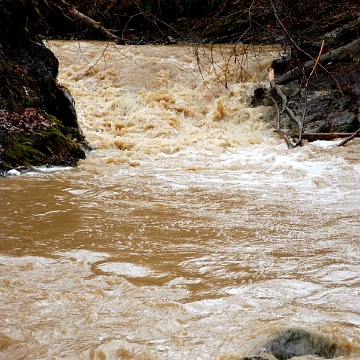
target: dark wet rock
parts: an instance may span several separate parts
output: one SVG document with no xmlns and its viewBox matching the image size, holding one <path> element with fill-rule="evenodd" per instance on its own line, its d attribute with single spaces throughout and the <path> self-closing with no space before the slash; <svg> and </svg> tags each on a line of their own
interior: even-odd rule
<svg viewBox="0 0 360 360">
<path fill-rule="evenodd" d="M 0 12 L 0 160 L 0 170 L 7 170 L 24 166 L 41 165 L 76 165 L 78 160 L 85 157 L 85 152 L 90 149 L 78 124 L 76 113 L 71 96 L 66 90 L 57 84 L 56 79 L 58 72 L 58 61 L 54 55 L 36 36 L 36 28 L 39 21 L 38 12 L 33 1 L 29 0 L 1 1 Z"/>
<path fill-rule="evenodd" d="M 287 60 L 286 62 L 286 58 L 278 58 L 280 59 L 275 59 L 272 63 L 271 67 L 273 68 L 276 74 L 284 74 L 288 69 L 289 71 L 289 64 Z"/>
<path fill-rule="evenodd" d="M 297 328 L 291 328 L 287 329 L 284 329 L 274 336 L 257 351 L 253 355 L 245 357 L 243 360 L 286 360 L 295 357 L 310 355 L 326 359 L 332 359 L 338 356 L 343 356 L 347 354 L 346 346 L 337 343 L 328 336 L 324 334 L 313 332 L 305 329 Z"/>
<path fill-rule="evenodd" d="M 343 91 L 341 94 L 338 90 L 319 91 L 309 90 L 308 95 L 307 111 L 304 122 L 304 132 L 311 133 L 330 133 L 335 132 L 351 133 L 356 131 L 360 126 L 360 88 L 354 87 L 349 91 Z M 291 110 L 301 119 L 304 109 L 303 93 L 295 97 L 291 98 L 288 105 Z M 282 87 L 282 90 L 286 95 L 295 93 L 298 83 L 293 83 Z M 285 114 L 280 117 L 285 128 L 295 130 L 294 125 Z"/>
<path fill-rule="evenodd" d="M 358 117 L 359 112 L 355 97 L 350 95 L 342 95 L 337 92 L 333 92 L 329 94 L 316 97 L 309 102 L 307 115 L 304 124 L 304 128 L 306 132 L 354 132 L 359 128 L 360 124 Z"/>
<path fill-rule="evenodd" d="M 304 132 L 309 133 L 354 133 L 360 126 L 360 85 L 359 81 L 360 65 L 355 65 L 356 69 L 348 74 L 346 80 L 344 76 L 338 80 L 338 85 L 344 90 L 331 89 L 332 84 L 326 76 L 317 76 L 317 88 L 310 87 L 308 91 L 306 115 L 304 121 Z M 304 94 L 304 89 L 299 93 L 299 83 L 297 80 L 288 84 L 279 86 L 288 99 L 288 106 L 299 119 L 302 119 L 303 113 L 305 107 Z M 264 105 L 265 106 L 272 106 L 271 101 L 264 96 L 270 95 L 277 100 L 280 108 L 281 108 L 280 100 L 275 93 L 265 88 L 256 88 L 253 95 L 249 100 L 249 103 L 254 106 Z M 292 132 L 297 133 L 297 125 L 285 113 L 280 116 L 282 129 Z"/>
</svg>

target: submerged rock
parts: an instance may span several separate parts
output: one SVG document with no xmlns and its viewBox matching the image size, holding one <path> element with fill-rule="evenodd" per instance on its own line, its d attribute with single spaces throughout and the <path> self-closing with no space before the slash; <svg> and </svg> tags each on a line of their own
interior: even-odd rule
<svg viewBox="0 0 360 360">
<path fill-rule="evenodd" d="M 337 343 L 328 336 L 323 334 L 314 332 L 300 328 L 289 328 L 281 331 L 274 336 L 253 355 L 244 358 L 243 360 L 286 360 L 295 357 L 310 355 L 326 359 L 331 359 L 337 356 L 347 355 L 346 346 Z"/>
</svg>

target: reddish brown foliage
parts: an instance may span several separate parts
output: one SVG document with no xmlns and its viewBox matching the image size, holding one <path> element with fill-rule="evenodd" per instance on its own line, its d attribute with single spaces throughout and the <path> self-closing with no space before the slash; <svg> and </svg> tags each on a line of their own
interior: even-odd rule
<svg viewBox="0 0 360 360">
<path fill-rule="evenodd" d="M 13 134 L 16 132 L 22 132 L 27 135 L 37 131 L 47 130 L 50 126 L 49 122 L 45 118 L 45 117 L 38 112 L 35 108 L 25 108 L 19 113 L 10 113 L 0 108 L 0 129 L 4 131 L 9 134 Z"/>
</svg>

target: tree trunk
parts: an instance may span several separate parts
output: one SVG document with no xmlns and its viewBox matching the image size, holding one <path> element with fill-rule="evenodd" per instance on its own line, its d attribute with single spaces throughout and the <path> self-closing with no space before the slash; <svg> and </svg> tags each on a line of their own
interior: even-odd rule
<svg viewBox="0 0 360 360">
<path fill-rule="evenodd" d="M 302 138 L 311 142 L 313 141 L 322 140 L 331 140 L 341 138 L 348 138 L 352 136 L 357 137 L 360 137 L 360 135 L 358 131 L 355 135 L 352 133 L 304 133 L 302 134 Z M 297 137 L 300 135 L 296 134 L 291 134 L 290 137 Z"/>
<path fill-rule="evenodd" d="M 347 62 L 355 61 L 354 59 L 360 58 L 360 38 L 359 38 L 344 46 L 338 48 L 332 51 L 330 51 L 321 56 L 319 63 L 320 65 L 325 66 L 330 63 Z M 276 82 L 281 85 L 287 84 L 294 80 L 298 78 L 300 73 L 302 73 L 298 67 L 289 71 L 283 75 L 278 78 Z M 304 63 L 303 68 L 306 74 L 309 74 L 314 67 L 315 61 L 311 60 Z"/>
<path fill-rule="evenodd" d="M 101 23 L 96 21 L 82 13 L 77 10 L 73 5 L 69 4 L 63 0 L 58 0 L 56 1 L 52 0 L 48 0 L 51 4 L 59 9 L 64 15 L 73 19 L 77 19 L 86 25 L 99 31 L 104 35 L 110 40 L 119 43 L 123 43 L 123 41 L 117 36 L 107 29 L 104 28 Z"/>
</svg>

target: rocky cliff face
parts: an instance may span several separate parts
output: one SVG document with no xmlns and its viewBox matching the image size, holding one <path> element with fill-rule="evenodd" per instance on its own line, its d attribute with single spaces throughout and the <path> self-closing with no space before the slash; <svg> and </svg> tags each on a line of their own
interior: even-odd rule
<svg viewBox="0 0 360 360">
<path fill-rule="evenodd" d="M 35 165 L 75 165 L 79 159 L 85 157 L 85 152 L 89 147 L 78 125 L 76 114 L 71 97 L 66 90 L 56 83 L 56 78 L 58 71 L 58 61 L 50 50 L 46 48 L 36 36 L 36 28 L 40 20 L 35 3 L 31 0 L 0 0 L 0 81 L 1 85 L 0 90 L 0 171 L 4 172 L 12 168 L 28 168 Z"/>
</svg>

